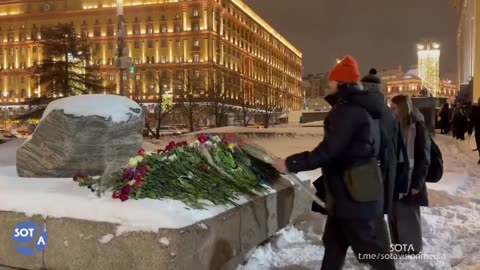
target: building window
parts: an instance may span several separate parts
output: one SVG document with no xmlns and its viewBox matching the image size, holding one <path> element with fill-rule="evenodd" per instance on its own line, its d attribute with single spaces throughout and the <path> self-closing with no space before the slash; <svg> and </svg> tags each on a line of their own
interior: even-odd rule
<svg viewBox="0 0 480 270">
<path fill-rule="evenodd" d="M 9 49 L 9 55 L 14 55 L 14 49 L 15 48 L 11 47 Z"/>
<path fill-rule="evenodd" d="M 182 79 L 183 72 L 181 71 L 177 71 L 176 74 L 177 79 L 180 79 L 178 80 Z"/>
<path fill-rule="evenodd" d="M 109 42 L 108 45 L 108 50 L 113 50 L 114 46 L 115 45 L 111 42 Z"/>
<path fill-rule="evenodd" d="M 167 33 L 167 25 L 163 24 L 161 26 L 161 33 Z"/>
<path fill-rule="evenodd" d="M 175 19 L 180 19 L 180 15 L 178 14 L 176 14 L 175 17 Z"/>
<path fill-rule="evenodd" d="M 195 22 L 196 23 L 192 23 L 192 31 L 199 31 L 200 30 L 199 27 L 199 23 Z"/>
<path fill-rule="evenodd" d="M 95 49 L 97 52 L 101 50 L 101 44 L 99 43 L 95 43 Z"/>
<path fill-rule="evenodd" d="M 176 32 L 181 32 L 182 30 L 181 31 L 181 26 L 178 24 L 176 24 L 174 30 Z"/>
<path fill-rule="evenodd" d="M 199 15 L 199 10 L 198 9 L 194 9 L 193 12 L 193 17 L 198 17 Z"/>
<path fill-rule="evenodd" d="M 165 56 L 161 56 L 160 58 L 160 62 L 163 63 L 167 62 L 166 61 L 166 57 Z"/>
<path fill-rule="evenodd" d="M 194 53 L 193 56 L 193 62 L 200 62 L 200 54 L 198 53 Z"/>
<path fill-rule="evenodd" d="M 83 38 L 87 38 L 89 34 L 88 29 L 89 28 L 83 28 L 81 31 L 81 37 Z"/>
<path fill-rule="evenodd" d="M 162 48 L 166 48 L 167 46 L 167 40 L 166 39 L 162 39 L 161 42 L 161 46 Z"/>
<path fill-rule="evenodd" d="M 32 53 L 37 53 L 38 47 L 37 46 L 33 46 L 32 49 Z"/>
<path fill-rule="evenodd" d="M 134 48 L 137 49 L 141 48 L 140 47 L 140 41 L 139 40 L 135 40 L 134 44 Z"/>
<path fill-rule="evenodd" d="M 108 26 L 107 29 L 107 36 L 114 36 L 114 26 Z"/>
<path fill-rule="evenodd" d="M 200 79 L 200 71 L 199 70 L 195 70 L 194 73 L 194 77 L 198 79 L 199 77 Z"/>
<path fill-rule="evenodd" d="M 139 35 L 141 34 L 140 25 L 136 24 L 135 26 L 134 24 L 134 35 Z"/>
<path fill-rule="evenodd" d="M 125 72 L 123 75 L 123 81 L 127 81 L 128 77 L 128 76 Z"/>
<path fill-rule="evenodd" d="M 141 75 L 142 74 L 138 73 L 134 75 L 136 76 L 135 77 L 137 81 L 141 80 Z"/>
<path fill-rule="evenodd" d="M 25 32 L 20 32 L 19 36 L 19 40 L 22 42 L 26 40 L 26 37 Z"/>
<path fill-rule="evenodd" d="M 96 37 L 100 37 L 101 35 L 101 27 L 99 26 L 95 26 L 94 29 L 94 36 Z"/>
<path fill-rule="evenodd" d="M 154 41 L 152 40 L 148 40 L 147 43 L 147 47 L 149 48 L 153 48 Z"/>
<path fill-rule="evenodd" d="M 26 48 L 25 47 L 21 47 L 20 49 L 20 53 L 21 55 L 25 55 L 26 53 Z"/>
<path fill-rule="evenodd" d="M 180 40 L 176 40 L 175 42 L 175 46 L 178 47 L 182 46 L 181 45 L 181 41 Z"/>
<path fill-rule="evenodd" d="M 14 34 L 12 33 L 8 33 L 8 42 L 13 42 L 14 40 Z"/>
<path fill-rule="evenodd" d="M 146 32 L 148 33 L 146 34 L 152 34 L 154 33 L 153 24 L 149 23 L 147 26 Z"/>
<path fill-rule="evenodd" d="M 109 81 L 114 81 L 115 78 L 113 74 L 109 74 L 107 77 Z"/>
<path fill-rule="evenodd" d="M 200 45 L 200 43 L 198 39 L 194 39 L 193 42 L 193 47 L 199 47 Z"/>
</svg>

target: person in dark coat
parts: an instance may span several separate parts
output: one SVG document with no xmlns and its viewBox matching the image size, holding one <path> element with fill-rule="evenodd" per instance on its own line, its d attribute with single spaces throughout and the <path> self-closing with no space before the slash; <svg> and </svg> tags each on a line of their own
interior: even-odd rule
<svg viewBox="0 0 480 270">
<path fill-rule="evenodd" d="M 450 110 L 450 124 L 452 131 L 452 136 L 455 140 L 457 138 L 456 131 L 456 126 L 455 126 L 453 121 L 454 117 L 457 113 L 457 104 L 453 104 L 452 108 Z"/>
<path fill-rule="evenodd" d="M 326 209 L 328 215 L 323 238 L 325 253 L 322 264 L 322 270 L 339 270 L 343 267 L 347 250 L 350 245 L 360 262 L 369 264 L 375 268 L 384 270 L 395 269 L 394 261 L 365 256 L 365 254 L 387 254 L 389 251 L 378 238 L 376 233 L 378 220 L 384 214 L 384 199 L 381 169 L 378 164 L 378 157 L 380 149 L 380 133 L 378 120 L 384 109 L 384 103 L 381 96 L 370 91 L 363 91 L 359 83 L 360 79 L 357 63 L 351 56 L 347 56 L 338 63 L 329 74 L 329 87 L 333 93 L 326 100 L 333 106 L 324 123 L 325 133 L 323 140 L 314 150 L 300 153 L 291 156 L 284 160 L 279 160 L 273 165 L 281 172 L 298 172 L 322 168 L 326 195 Z"/>
<path fill-rule="evenodd" d="M 380 149 L 379 160 L 382 167 L 384 184 L 384 214 L 391 214 L 392 206 L 393 201 L 398 199 L 399 193 L 408 193 L 408 178 L 406 176 L 408 172 L 408 159 L 402 137 L 400 123 L 391 109 L 385 103 L 380 117 L 381 145 Z M 381 89 L 381 79 L 377 75 L 376 69 L 371 69 L 368 75 L 362 78 L 361 82 L 365 91 L 371 91 L 373 95 L 378 95 L 380 99 L 385 100 L 384 96 Z M 390 241 L 387 226 L 382 215 L 379 221 L 378 228 L 378 237 L 383 240 L 386 246 L 390 248 Z M 406 163 L 403 167 L 401 163 Z M 399 171 L 398 176 L 396 171 Z"/>
<path fill-rule="evenodd" d="M 480 97 L 477 104 L 472 106 L 470 117 L 469 127 L 468 132 L 469 136 L 471 136 L 474 130 L 475 132 L 476 151 L 478 151 L 480 157 Z M 480 164 L 480 160 L 479 159 L 478 164 Z"/>
<path fill-rule="evenodd" d="M 428 206 L 428 201 L 427 190 L 425 182 L 430 164 L 430 155 L 431 139 L 428 131 L 425 125 L 424 118 L 420 111 L 413 106 L 410 97 L 403 95 L 399 95 L 392 98 L 392 109 L 399 118 L 401 124 L 403 137 L 406 147 L 410 165 L 409 178 L 410 182 L 409 187 L 409 192 L 396 201 L 393 206 L 392 213 L 389 217 L 390 230 L 392 243 L 397 244 L 406 244 L 407 248 L 402 252 L 418 254 L 422 249 L 422 234 L 421 227 L 420 206 Z"/>
<path fill-rule="evenodd" d="M 439 114 L 440 119 L 439 124 L 441 132 L 441 134 L 448 134 L 450 130 L 450 113 L 449 104 L 447 103 L 445 103 L 442 108 L 442 109 Z"/>
<path fill-rule="evenodd" d="M 454 126 L 456 137 L 454 138 L 461 140 L 465 140 L 465 134 L 468 130 L 468 119 L 466 113 L 466 108 L 462 106 L 459 106 L 455 111 L 452 124 Z"/>
</svg>

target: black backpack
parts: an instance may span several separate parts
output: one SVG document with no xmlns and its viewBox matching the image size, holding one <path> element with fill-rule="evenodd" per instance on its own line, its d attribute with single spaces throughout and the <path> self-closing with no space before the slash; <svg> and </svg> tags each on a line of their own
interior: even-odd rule
<svg viewBox="0 0 480 270">
<path fill-rule="evenodd" d="M 430 137 L 431 142 L 430 157 L 430 165 L 428 171 L 427 177 L 426 178 L 426 182 L 432 183 L 436 183 L 440 181 L 443 175 L 443 161 L 442 154 L 440 149 L 431 136 Z"/>
</svg>

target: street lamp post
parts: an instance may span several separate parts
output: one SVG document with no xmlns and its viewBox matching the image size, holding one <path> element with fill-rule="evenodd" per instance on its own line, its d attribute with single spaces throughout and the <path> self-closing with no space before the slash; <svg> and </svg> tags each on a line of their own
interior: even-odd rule
<svg viewBox="0 0 480 270">
<path fill-rule="evenodd" d="M 8 101 L 7 96 L 8 98 L 8 93 L 7 91 L 3 91 L 2 93 L 4 100 L 5 104 L 4 121 L 4 130 L 7 130 L 7 117 L 8 107 L 7 105 Z"/>
</svg>

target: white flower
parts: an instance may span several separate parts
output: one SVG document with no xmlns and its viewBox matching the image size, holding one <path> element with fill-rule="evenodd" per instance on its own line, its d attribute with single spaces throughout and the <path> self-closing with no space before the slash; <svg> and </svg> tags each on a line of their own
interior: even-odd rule
<svg viewBox="0 0 480 270">
<path fill-rule="evenodd" d="M 153 154 L 155 152 L 151 151 L 148 151 L 147 153 L 146 151 L 144 155 L 149 156 Z"/>
<path fill-rule="evenodd" d="M 174 161 L 177 159 L 176 155 L 172 155 L 167 158 L 169 159 L 167 160 Z"/>
<path fill-rule="evenodd" d="M 133 186 L 134 185 L 136 181 L 135 180 L 131 180 L 128 184 L 131 186 Z"/>
<path fill-rule="evenodd" d="M 195 147 L 196 148 L 200 146 L 202 144 L 197 140 L 193 141 L 195 142 L 190 143 L 190 147 Z"/>
<path fill-rule="evenodd" d="M 212 142 L 210 141 L 206 141 L 205 144 L 205 146 L 209 147 L 213 147 L 214 146 Z"/>
<path fill-rule="evenodd" d="M 141 161 L 142 163 L 143 157 L 141 156 L 138 156 L 134 157 L 130 159 L 128 164 L 129 166 L 135 168 Z"/>
<path fill-rule="evenodd" d="M 187 174 L 187 178 L 192 179 L 194 178 L 194 174 L 193 173 L 189 171 Z"/>
<path fill-rule="evenodd" d="M 212 140 L 216 142 L 220 142 L 221 140 L 221 138 L 217 135 L 215 136 L 214 137 L 213 135 Z"/>
</svg>

